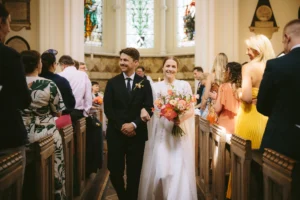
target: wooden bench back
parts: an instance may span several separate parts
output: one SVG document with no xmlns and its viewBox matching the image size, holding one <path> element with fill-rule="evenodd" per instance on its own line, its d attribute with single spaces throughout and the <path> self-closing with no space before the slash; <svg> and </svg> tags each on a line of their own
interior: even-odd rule
<svg viewBox="0 0 300 200">
<path fill-rule="evenodd" d="M 76 123 L 76 128 L 75 132 L 76 136 L 76 148 L 77 166 L 77 172 L 80 189 L 80 195 L 83 191 L 85 186 L 85 162 L 86 162 L 85 158 L 86 148 L 86 119 L 84 118 L 80 118 Z"/>
<path fill-rule="evenodd" d="M 23 167 L 22 165 L 23 159 L 22 155 L 20 151 L 16 151 L 16 152 L 5 155 L 1 157 L 0 158 L 0 200 L 5 199 L 17 200 L 21 200 L 22 196 L 22 179 Z"/>
<path fill-rule="evenodd" d="M 199 157 L 200 159 L 199 154 L 199 122 L 200 124 L 199 120 L 199 116 L 195 116 L 195 173 L 197 178 L 199 175 Z"/>
<path fill-rule="evenodd" d="M 292 176 L 292 172 L 295 166 L 296 161 L 277 152 L 270 149 L 266 148 L 263 154 L 263 165 L 264 187 L 264 200 L 289 200 L 293 198 L 291 198 Z"/>
<path fill-rule="evenodd" d="M 73 199 L 73 158 L 74 146 L 73 133 L 73 129 L 72 125 L 67 125 L 60 130 L 61 138 L 62 136 L 63 147 L 66 172 L 66 191 L 67 199 Z"/>
<path fill-rule="evenodd" d="M 199 165 L 200 170 L 199 173 L 199 178 L 197 182 L 203 195 L 204 195 L 205 199 L 210 199 L 211 197 L 210 182 L 209 168 L 210 170 L 209 162 L 210 164 L 209 147 L 210 127 L 209 121 L 201 117 L 200 116 L 199 127 L 199 155 L 200 163 L 199 161 L 200 167 Z"/>
<path fill-rule="evenodd" d="M 212 193 L 213 199 L 218 200 L 224 200 L 225 198 L 225 187 L 226 165 L 226 151 L 225 147 L 226 143 L 226 131 L 223 127 L 213 124 L 215 125 L 211 125 L 211 141 L 210 139 L 211 145 L 211 163 L 210 168 L 211 166 L 212 180 Z"/>
<path fill-rule="evenodd" d="M 232 174 L 231 172 L 232 178 L 232 200 L 248 200 L 250 197 L 250 186 L 251 162 L 252 158 L 251 149 L 251 142 L 250 140 L 246 140 L 236 135 L 232 135 L 231 140 L 231 166 Z"/>
</svg>

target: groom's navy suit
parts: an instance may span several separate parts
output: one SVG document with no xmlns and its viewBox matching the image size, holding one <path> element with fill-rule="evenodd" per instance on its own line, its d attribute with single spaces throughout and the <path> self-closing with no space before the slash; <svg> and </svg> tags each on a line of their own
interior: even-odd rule
<svg viewBox="0 0 300 200">
<path fill-rule="evenodd" d="M 129 93 L 126 87 L 124 74 L 122 73 L 108 80 L 104 96 L 104 111 L 108 119 L 107 132 L 108 156 L 108 168 L 110 171 L 110 179 L 118 195 L 119 199 L 136 200 L 137 198 L 139 182 L 142 165 L 145 143 L 148 138 L 147 126 L 146 123 L 141 120 L 140 115 L 141 109 L 144 108 L 151 114 L 151 109 L 153 106 L 153 100 L 151 87 L 149 81 L 135 74 L 132 86 L 132 91 Z M 121 132 L 121 128 L 124 123 L 130 123 L 132 122 L 136 124 L 136 130 L 135 128 L 136 135 L 132 137 L 128 137 Z M 126 160 L 126 164 L 127 186 L 125 190 L 124 186 L 124 180 L 123 180 L 125 165 Z M 140 82 L 141 88 L 135 85 Z"/>
</svg>

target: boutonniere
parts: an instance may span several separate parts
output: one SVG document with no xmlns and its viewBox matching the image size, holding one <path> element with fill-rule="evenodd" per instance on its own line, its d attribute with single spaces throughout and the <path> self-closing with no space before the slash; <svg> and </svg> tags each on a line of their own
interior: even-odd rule
<svg viewBox="0 0 300 200">
<path fill-rule="evenodd" d="M 145 86 L 144 85 L 142 85 L 142 81 L 143 83 L 144 79 L 138 83 L 135 84 L 134 91 L 137 87 L 139 89 Z"/>
</svg>

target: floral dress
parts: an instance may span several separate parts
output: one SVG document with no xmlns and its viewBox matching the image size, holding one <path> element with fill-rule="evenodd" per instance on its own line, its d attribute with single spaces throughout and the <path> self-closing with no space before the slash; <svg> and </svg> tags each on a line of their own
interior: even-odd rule
<svg viewBox="0 0 300 200">
<path fill-rule="evenodd" d="M 54 116 L 56 113 L 60 112 L 65 109 L 65 106 L 62 99 L 60 92 L 55 83 L 50 80 L 39 77 L 26 77 L 27 84 L 31 94 L 32 102 L 28 109 L 22 110 L 22 116 L 26 129 L 28 133 L 28 139 L 30 143 L 33 143 L 44 137 L 48 135 L 53 135 L 55 148 L 55 159 L 54 163 L 55 181 L 55 199 L 57 200 L 66 199 L 65 184 L 65 168 L 63 152 L 62 139 L 56 127 Z"/>
</svg>

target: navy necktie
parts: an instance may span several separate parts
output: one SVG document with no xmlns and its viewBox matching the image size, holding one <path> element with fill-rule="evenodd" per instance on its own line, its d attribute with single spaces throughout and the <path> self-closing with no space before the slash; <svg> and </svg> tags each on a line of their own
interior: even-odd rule
<svg viewBox="0 0 300 200">
<path fill-rule="evenodd" d="M 133 79 L 129 78 L 126 78 L 127 82 L 126 87 L 129 94 L 131 91 L 131 86 L 130 81 Z"/>
</svg>

